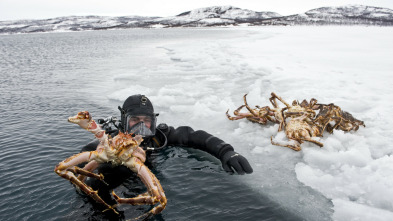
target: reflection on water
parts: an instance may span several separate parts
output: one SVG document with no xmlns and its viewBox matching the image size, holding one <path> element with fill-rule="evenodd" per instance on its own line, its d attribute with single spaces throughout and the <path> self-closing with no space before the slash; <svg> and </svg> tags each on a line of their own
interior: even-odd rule
<svg viewBox="0 0 393 221">
<path fill-rule="evenodd" d="M 127 31 L 87 32 L 0 36 L 0 103 L 1 117 L 0 130 L 1 134 L 0 145 L 3 151 L 0 157 L 0 220 L 110 220 L 115 217 L 102 213 L 89 198 L 76 192 L 70 183 L 59 177 L 52 171 L 57 163 L 79 151 L 81 147 L 92 139 L 91 134 L 67 122 L 67 118 L 82 110 L 88 110 L 98 117 L 105 117 L 112 114 L 117 114 L 116 107 L 103 95 L 114 88 L 98 86 L 109 77 L 108 73 L 117 68 L 115 60 L 119 56 L 145 42 L 182 38 L 187 34 L 183 31 L 159 31 L 131 30 Z M 173 147 L 156 154 L 150 163 L 153 171 L 161 182 L 168 199 L 167 209 L 152 220 L 292 220 L 296 218 L 285 213 L 281 208 L 262 196 L 258 195 L 222 170 L 219 162 L 208 154 L 194 150 L 189 150 Z M 115 191 L 122 196 L 132 196 L 136 192 L 144 190 L 139 181 L 129 180 Z M 150 206 L 132 206 L 120 205 L 119 210 L 124 211 L 124 217 L 117 217 L 118 220 L 135 217 L 147 211 Z"/>
</svg>

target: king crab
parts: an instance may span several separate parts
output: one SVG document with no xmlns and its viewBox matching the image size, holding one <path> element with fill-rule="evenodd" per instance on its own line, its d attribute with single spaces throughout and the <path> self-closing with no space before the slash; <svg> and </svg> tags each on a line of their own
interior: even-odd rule
<svg viewBox="0 0 393 221">
<path fill-rule="evenodd" d="M 118 135 L 112 138 L 105 133 L 97 123 L 93 120 L 88 111 L 80 112 L 75 116 L 68 118 L 69 122 L 77 124 L 82 128 L 93 133 L 100 143 L 95 151 L 83 152 L 72 156 L 59 163 L 54 170 L 58 175 L 68 180 L 85 193 L 107 208 L 106 210 L 111 210 L 117 213 L 113 206 L 107 204 L 90 186 L 86 185 L 83 181 L 86 176 L 95 178 L 102 181 L 104 178 L 102 174 L 96 174 L 92 172 L 102 163 L 109 162 L 116 166 L 119 165 L 124 165 L 137 174 L 147 188 L 147 192 L 139 195 L 133 198 L 121 198 L 112 192 L 113 196 L 119 204 L 141 205 L 145 204 L 154 205 L 159 203 L 147 213 L 137 218 L 146 218 L 159 213 L 165 208 L 167 201 L 163 190 L 159 181 L 155 176 L 144 164 L 146 157 L 144 150 L 139 146 L 143 139 L 139 134 L 134 137 L 130 134 L 119 133 Z M 89 162 L 83 169 L 77 166 L 75 166 L 85 162 Z"/>
<path fill-rule="evenodd" d="M 268 120 L 273 122 L 277 122 L 276 121 L 273 117 L 274 116 L 273 112 L 268 106 L 262 107 L 256 106 L 256 108 L 252 109 L 248 104 L 246 98 L 247 94 L 246 93 L 243 97 L 244 101 L 245 104 L 236 109 L 234 112 L 235 117 L 233 117 L 228 114 L 229 110 L 229 108 L 226 113 L 228 119 L 232 120 L 236 120 L 244 118 L 252 122 L 263 124 L 266 124 Z M 246 107 L 249 112 L 250 113 L 240 113 L 241 109 L 243 108 Z"/>
<path fill-rule="evenodd" d="M 273 107 L 266 106 L 261 108 L 257 105 L 255 109 L 249 107 L 246 100 L 246 95 L 244 95 L 244 104 L 234 111 L 235 117 L 232 117 L 226 112 L 227 117 L 231 120 L 236 120 L 244 118 L 264 125 L 269 121 L 279 124 L 278 132 L 284 130 L 288 139 L 295 141 L 295 144 L 280 144 L 273 141 L 273 135 L 271 138 L 271 143 L 275 145 L 287 147 L 297 151 L 301 150 L 300 145 L 305 141 L 311 142 L 321 147 L 324 145 L 320 142 L 313 140 L 312 137 L 322 137 L 324 131 L 326 130 L 331 134 L 335 128 L 345 131 L 358 130 L 359 126 L 365 126 L 363 121 L 358 120 L 349 113 L 341 110 L 341 108 L 333 104 L 326 105 L 324 104 L 318 104 L 316 99 L 312 98 L 310 101 L 304 100 L 300 103 L 296 100 L 292 101 L 292 106 L 283 99 L 272 92 L 269 100 L 273 106 Z M 249 113 L 240 113 L 240 110 L 244 107 L 248 108 Z M 286 106 L 281 109 L 277 101 L 279 101 Z M 336 122 L 334 126 L 330 125 L 332 121 Z"/>
<path fill-rule="evenodd" d="M 297 151 L 301 151 L 301 144 L 305 141 L 311 142 L 321 147 L 324 145 L 320 142 L 313 140 L 312 137 L 318 137 L 322 136 L 322 129 L 312 122 L 312 118 L 316 116 L 315 110 L 317 107 L 317 101 L 314 97 L 308 103 L 305 99 L 300 103 L 296 100 L 293 101 L 291 105 L 273 92 L 272 91 L 270 101 L 276 109 L 280 109 L 276 99 L 283 103 L 286 106 L 280 110 L 284 118 L 278 129 L 279 133 L 283 127 L 286 135 L 289 140 L 294 140 L 296 144 L 280 144 L 273 141 L 273 136 L 271 136 L 271 143 L 274 145 L 287 147 Z M 285 119 L 290 118 L 288 122 Z"/>
<path fill-rule="evenodd" d="M 316 114 L 315 111 L 317 108 L 316 103 L 317 105 L 317 100 L 313 97 L 310 101 L 310 103 L 305 100 L 303 100 L 300 104 L 297 100 L 293 100 L 292 105 L 289 104 L 284 100 L 273 92 L 272 91 L 270 101 L 273 105 L 275 108 L 279 108 L 276 99 L 282 102 L 286 107 L 282 108 L 281 111 L 283 113 L 282 115 L 285 119 L 287 116 L 285 115 L 289 115 L 293 117 L 299 117 L 305 114 L 310 118 L 314 118 Z"/>
<path fill-rule="evenodd" d="M 344 111 L 338 106 L 337 106 L 332 103 L 327 105 L 325 104 L 319 104 L 319 112 L 318 114 L 313 121 L 317 124 L 321 126 L 322 128 L 330 133 L 333 133 L 333 130 L 336 129 L 342 130 L 347 132 L 352 130 L 357 131 L 360 126 L 366 127 L 365 126 L 364 122 L 357 119 L 353 117 L 353 115 L 348 112 Z M 329 123 L 335 120 L 335 124 L 333 126 Z"/>
<path fill-rule="evenodd" d="M 286 147 L 290 148 L 296 151 L 301 151 L 301 144 L 305 141 L 311 142 L 323 148 L 323 143 L 313 140 L 312 137 L 318 137 L 322 136 L 322 132 L 320 128 L 316 125 L 312 123 L 308 115 L 305 113 L 301 116 L 297 116 L 296 112 L 295 117 L 291 117 L 289 121 L 285 126 L 285 134 L 289 140 L 294 140 L 296 144 L 281 144 L 273 141 L 273 136 L 271 136 L 271 143 L 274 145 Z M 289 118 L 289 115 L 285 116 Z"/>
</svg>

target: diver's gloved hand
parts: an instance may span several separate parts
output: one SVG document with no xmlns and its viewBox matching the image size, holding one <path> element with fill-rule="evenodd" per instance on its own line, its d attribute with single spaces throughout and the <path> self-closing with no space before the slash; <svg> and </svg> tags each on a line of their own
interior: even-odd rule
<svg viewBox="0 0 393 221">
<path fill-rule="evenodd" d="M 246 173 L 249 174 L 253 172 L 253 170 L 246 158 L 239 154 L 234 151 L 227 151 L 221 158 L 222 165 L 224 170 L 229 173 L 234 173 L 235 171 L 239 174 L 242 175 Z"/>
</svg>

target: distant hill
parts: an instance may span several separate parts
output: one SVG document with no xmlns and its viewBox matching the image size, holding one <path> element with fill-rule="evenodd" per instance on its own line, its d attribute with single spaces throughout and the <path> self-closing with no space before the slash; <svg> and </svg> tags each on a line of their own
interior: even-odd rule
<svg viewBox="0 0 393 221">
<path fill-rule="evenodd" d="M 274 12 L 260 12 L 229 6 L 218 6 L 202 8 L 184 12 L 175 16 L 163 17 L 123 16 L 119 17 L 99 16 L 74 16 L 37 20 L 0 21 L 0 34 L 32 33 L 39 32 L 54 32 L 115 29 L 142 28 L 160 28 L 183 27 L 205 27 L 228 26 L 247 26 L 270 25 L 360 25 L 393 26 L 393 9 L 359 5 L 349 5 L 338 7 L 324 7 L 311 10 L 304 13 L 287 16 L 283 16 Z"/>
<path fill-rule="evenodd" d="M 261 24 L 266 25 L 366 25 L 389 26 L 393 25 L 393 9 L 359 5 L 347 5 L 349 6 L 335 7 L 324 7 L 310 10 L 302 14 L 297 14 L 289 16 L 285 16 L 280 18 L 275 18 L 268 20 L 262 21 Z"/>
<path fill-rule="evenodd" d="M 154 21 L 165 27 L 200 27 L 217 26 L 238 25 L 242 23 L 248 23 L 259 22 L 269 18 L 283 17 L 279 14 L 274 12 L 258 12 L 245 9 L 242 9 L 230 6 L 218 6 L 214 7 L 202 8 L 186 12 L 180 14 L 176 16 L 157 19 Z"/>
</svg>

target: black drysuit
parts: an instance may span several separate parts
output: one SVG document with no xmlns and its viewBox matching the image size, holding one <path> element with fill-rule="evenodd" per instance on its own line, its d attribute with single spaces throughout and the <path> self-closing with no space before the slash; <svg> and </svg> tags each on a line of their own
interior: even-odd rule
<svg viewBox="0 0 393 221">
<path fill-rule="evenodd" d="M 160 147 L 166 143 L 166 146 L 178 146 L 194 148 L 207 152 L 211 154 L 222 161 L 229 161 L 229 157 L 224 157 L 225 154 L 230 152 L 235 153 L 233 147 L 220 139 L 202 130 L 194 131 L 191 127 L 185 126 L 179 127 L 175 129 L 174 127 L 169 127 L 165 124 L 161 124 L 157 126 L 156 135 L 152 138 L 144 140 L 141 146 L 145 149 L 148 147 Z M 104 180 L 107 184 L 101 181 L 90 179 L 87 182 L 92 188 L 99 191 L 99 194 L 103 200 L 109 203 L 115 203 L 110 195 L 110 190 L 115 188 L 121 184 L 134 173 L 131 170 L 124 166 L 113 167 L 110 163 L 99 165 L 98 172 L 104 174 Z M 82 148 L 82 152 L 87 151 L 95 151 L 100 141 L 94 140 Z M 252 172 L 252 168 L 247 163 L 249 168 L 245 168 L 246 172 Z M 112 134 L 113 136 L 117 134 Z"/>
</svg>

